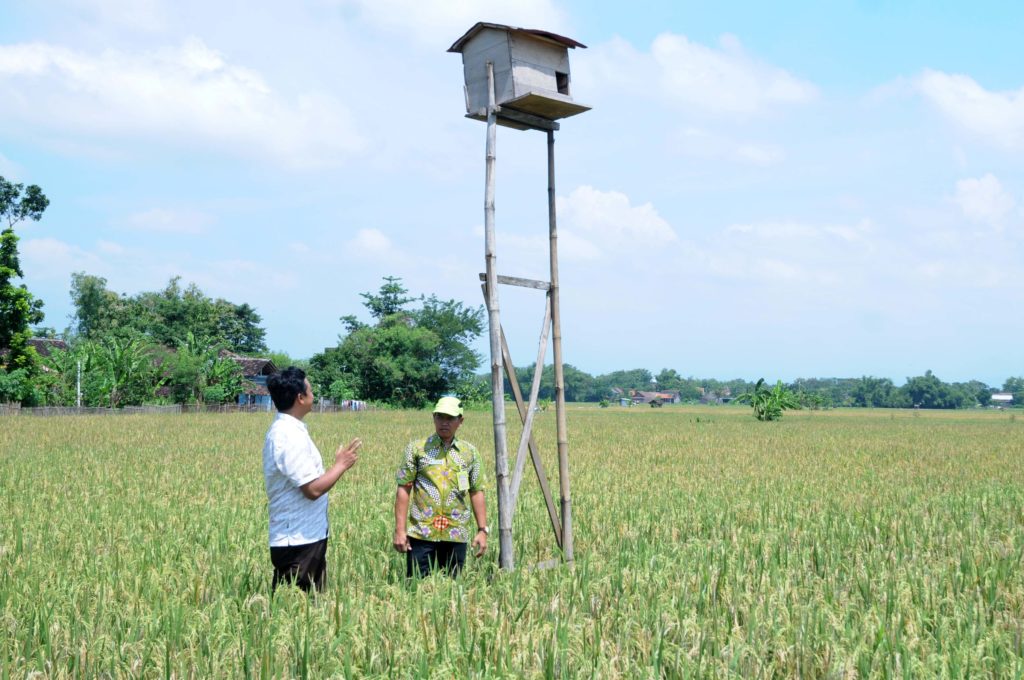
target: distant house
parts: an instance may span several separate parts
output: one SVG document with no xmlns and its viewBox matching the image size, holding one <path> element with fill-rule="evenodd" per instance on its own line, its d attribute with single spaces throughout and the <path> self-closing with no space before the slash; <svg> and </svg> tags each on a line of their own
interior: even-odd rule
<svg viewBox="0 0 1024 680">
<path fill-rule="evenodd" d="M 241 367 L 243 378 L 242 392 L 238 396 L 238 406 L 254 406 L 265 407 L 268 411 L 273 404 L 267 386 L 267 378 L 279 371 L 271 359 L 263 358 L 256 358 L 244 357 L 224 350 L 220 356 L 230 358 Z"/>
<path fill-rule="evenodd" d="M 46 338 L 32 337 L 27 342 L 28 346 L 34 348 L 37 354 L 43 358 L 48 357 L 53 349 L 67 350 L 67 344 L 62 340 L 54 338 Z M 4 365 L 10 352 L 8 348 L 0 349 L 0 366 Z M 42 371 L 50 371 L 46 366 L 42 366 Z"/>
<path fill-rule="evenodd" d="M 43 338 L 33 337 L 28 340 L 28 345 L 34 348 L 40 357 L 48 357 L 53 349 L 66 350 L 68 347 L 66 342 L 62 340 L 54 338 Z"/>
<path fill-rule="evenodd" d="M 1013 405 L 1014 399 L 1012 393 L 994 393 L 991 397 L 991 404 L 994 406 L 1009 406 Z"/>
<path fill-rule="evenodd" d="M 678 390 L 666 390 L 664 391 L 634 391 L 632 395 L 632 400 L 634 404 L 649 404 L 653 402 L 664 403 L 679 403 L 681 399 Z"/>
<path fill-rule="evenodd" d="M 734 400 L 729 389 L 730 388 L 723 388 L 720 393 L 713 390 L 708 390 L 703 392 L 700 398 L 700 403 L 705 404 L 727 404 Z"/>
</svg>

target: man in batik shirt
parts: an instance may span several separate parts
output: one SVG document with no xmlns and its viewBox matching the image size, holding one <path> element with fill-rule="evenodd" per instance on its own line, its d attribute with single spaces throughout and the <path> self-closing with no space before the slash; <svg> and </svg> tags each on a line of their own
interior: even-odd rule
<svg viewBox="0 0 1024 680">
<path fill-rule="evenodd" d="M 475 556 L 480 557 L 486 549 L 488 533 L 484 492 L 479 455 L 473 445 L 456 437 L 456 432 L 463 422 L 463 411 L 460 401 L 454 397 L 442 397 L 433 408 L 435 433 L 427 438 L 410 442 L 397 473 L 397 490 L 395 504 L 395 528 L 393 547 L 407 556 L 407 576 L 427 576 L 434 568 L 441 568 L 454 577 L 464 566 L 467 542 L 472 541 Z"/>
</svg>

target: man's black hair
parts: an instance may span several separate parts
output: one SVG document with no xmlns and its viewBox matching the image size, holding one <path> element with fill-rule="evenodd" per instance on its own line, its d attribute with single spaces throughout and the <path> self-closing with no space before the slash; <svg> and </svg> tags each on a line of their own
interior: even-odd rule
<svg viewBox="0 0 1024 680">
<path fill-rule="evenodd" d="M 306 388 L 305 384 L 306 374 L 302 369 L 291 366 L 279 372 L 270 376 L 267 381 L 267 386 L 275 406 L 279 412 L 287 411 L 292 408 L 297 397 L 301 394 L 305 394 Z"/>
</svg>

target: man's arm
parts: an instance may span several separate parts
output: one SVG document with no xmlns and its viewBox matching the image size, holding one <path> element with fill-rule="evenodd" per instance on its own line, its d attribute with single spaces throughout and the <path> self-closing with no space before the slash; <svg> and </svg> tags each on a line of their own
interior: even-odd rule
<svg viewBox="0 0 1024 680">
<path fill-rule="evenodd" d="M 395 512 L 395 531 L 393 541 L 393 546 L 397 552 L 407 552 L 412 549 L 407 536 L 406 529 L 410 491 L 413 485 L 410 483 L 405 485 L 400 485 L 397 487 L 394 512 Z"/>
<path fill-rule="evenodd" d="M 337 482 L 344 473 L 353 466 L 358 459 L 357 452 L 362 443 L 361 439 L 355 438 L 346 446 L 339 445 L 337 450 L 334 464 L 318 478 L 299 487 L 303 494 L 308 500 L 315 500 L 328 492 Z"/>
<path fill-rule="evenodd" d="M 478 529 L 487 526 L 485 495 L 483 491 L 479 490 L 470 492 L 470 499 L 478 530 L 472 544 L 475 549 L 474 556 L 479 557 L 486 551 L 488 534 Z"/>
</svg>

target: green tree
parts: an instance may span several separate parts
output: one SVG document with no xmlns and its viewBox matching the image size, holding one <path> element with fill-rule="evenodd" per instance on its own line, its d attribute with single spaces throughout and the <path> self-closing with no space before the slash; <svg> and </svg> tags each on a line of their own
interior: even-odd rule
<svg viewBox="0 0 1024 680">
<path fill-rule="evenodd" d="M 963 396 L 963 400 L 966 407 L 977 406 L 985 407 L 990 406 L 992 390 L 987 384 L 977 380 L 972 380 L 965 383 L 960 383 L 953 385 L 959 390 Z"/>
<path fill-rule="evenodd" d="M 699 400 L 703 393 L 699 382 L 692 377 L 686 379 L 681 382 L 678 388 L 681 402 L 695 402 Z"/>
<path fill-rule="evenodd" d="M 1002 387 L 1002 391 L 1013 395 L 1013 400 L 1015 405 L 1024 405 L 1024 377 L 1009 377 L 1004 383 Z"/>
<path fill-rule="evenodd" d="M 603 385 L 607 385 L 608 388 L 617 387 L 624 389 L 649 390 L 652 377 L 653 377 L 650 371 L 646 369 L 633 369 L 629 370 L 619 370 L 599 377 L 599 382 Z"/>
<path fill-rule="evenodd" d="M 117 294 L 107 289 L 107 280 L 101 277 L 89 275 L 84 272 L 74 272 L 72 276 L 70 295 L 75 311 L 72 317 L 74 333 L 86 339 L 97 339 L 115 332 L 125 316 L 125 304 Z"/>
<path fill-rule="evenodd" d="M 967 393 L 963 389 L 944 383 L 929 370 L 924 375 L 908 378 L 906 384 L 901 387 L 900 391 L 906 398 L 910 405 L 921 408 L 944 409 L 965 408 L 976 404 L 976 395 Z"/>
<path fill-rule="evenodd" d="M 599 402 L 604 395 L 594 377 L 570 364 L 566 363 L 563 367 L 563 378 L 566 402 Z M 543 367 L 538 395 L 538 399 L 554 400 L 555 396 L 554 385 L 554 364 L 548 364 Z M 515 373 L 525 400 L 528 398 L 533 378 L 535 367 L 531 365 L 523 367 L 516 367 Z M 505 394 L 511 394 L 511 386 L 506 375 L 504 382 Z M 486 377 L 489 385 L 489 373 Z"/>
<path fill-rule="evenodd" d="M 30 396 L 32 389 L 32 383 L 25 368 L 16 369 L 9 371 L 0 368 L 0 404 L 7 403 L 17 403 L 31 401 Z"/>
<path fill-rule="evenodd" d="M 218 347 L 205 345 L 190 331 L 183 341 L 179 343 L 175 351 L 166 352 L 160 362 L 161 373 L 169 389 L 171 397 L 176 403 L 223 403 L 234 400 L 241 391 L 243 379 L 241 369 L 237 362 L 226 356 L 221 356 Z"/>
<path fill-rule="evenodd" d="M 470 345 L 484 330 L 484 313 L 482 307 L 467 307 L 463 303 L 452 300 L 443 301 L 432 295 L 423 300 L 422 308 L 411 315 L 416 327 L 428 330 L 435 334 L 439 340 L 434 359 L 441 368 L 442 378 L 446 384 L 453 387 L 462 381 L 470 378 L 482 359 L 481 355 L 471 349 Z"/>
<path fill-rule="evenodd" d="M 233 402 L 242 390 L 243 378 L 241 367 L 234 360 L 224 356 L 217 356 L 205 364 L 202 376 L 202 387 L 203 402 L 208 403 L 219 404 Z"/>
<path fill-rule="evenodd" d="M 356 389 L 363 399 L 386 402 L 400 407 L 417 408 L 447 391 L 449 385 L 445 382 L 441 368 L 434 360 L 440 343 L 439 338 L 430 330 L 409 325 L 397 314 L 383 319 L 377 326 L 361 328 L 347 336 L 339 348 L 339 359 L 352 370 Z"/>
<path fill-rule="evenodd" d="M 868 376 L 864 376 L 856 382 L 851 392 L 852 405 L 863 407 L 889 407 L 893 406 L 895 388 L 892 381 L 887 378 L 879 378 Z"/>
<path fill-rule="evenodd" d="M 35 298 L 24 284 L 15 284 L 16 279 L 25 277 L 20 265 L 17 245 L 19 240 L 14 231 L 14 226 L 25 220 L 39 221 L 50 202 L 37 185 L 26 186 L 13 183 L 0 176 L 0 216 L 7 224 L 0 234 L 0 354 L 0 369 L 11 371 L 23 369 L 25 378 L 31 380 L 37 370 L 38 356 L 28 342 L 31 337 L 31 325 L 41 323 L 44 317 L 42 310 L 42 301 Z"/>
<path fill-rule="evenodd" d="M 108 337 L 97 343 L 90 343 L 87 349 L 87 362 L 85 370 L 91 374 L 94 380 L 94 386 L 103 396 L 104 405 L 115 408 L 126 405 L 140 404 L 154 396 L 155 389 L 162 383 L 153 360 L 155 348 L 152 343 L 143 339 Z"/>
<path fill-rule="evenodd" d="M 753 414 L 760 421 L 771 421 L 781 419 L 784 410 L 797 409 L 802 408 L 796 396 L 782 385 L 781 379 L 777 382 L 774 388 L 767 388 L 764 378 L 760 378 L 750 392 L 743 393 L 736 398 L 736 402 L 752 404 Z"/>
<path fill-rule="evenodd" d="M 308 374 L 309 370 L 308 361 L 304 360 L 294 359 L 286 352 L 282 350 L 275 350 L 261 353 L 261 356 L 272 361 L 275 367 L 280 370 L 290 366 L 294 366 L 304 369 Z"/>
<path fill-rule="evenodd" d="M 664 390 L 679 389 L 683 383 L 683 379 L 675 369 L 663 368 L 655 377 L 659 389 Z"/>
<path fill-rule="evenodd" d="M 310 359 L 311 381 L 322 393 L 351 395 L 408 407 L 418 407 L 446 392 L 455 391 L 474 378 L 473 372 L 480 363 L 480 356 L 469 346 L 483 331 L 483 309 L 467 307 L 454 300 L 443 301 L 432 295 L 428 298 L 411 298 L 398 277 L 388 276 L 377 293 L 363 293 L 364 305 L 375 321 L 372 325 L 361 322 L 352 314 L 340 318 L 348 334 L 339 339 L 339 345 L 316 355 Z M 422 301 L 420 308 L 411 308 L 410 303 Z"/>
<path fill-rule="evenodd" d="M 213 300 L 215 327 L 214 336 L 234 352 L 244 354 L 256 354 L 266 351 L 265 338 L 265 330 L 261 327 L 262 319 L 255 309 L 246 303 L 236 305 L 222 299 Z"/>
<path fill-rule="evenodd" d="M 237 305 L 223 299 L 210 299 L 194 283 L 182 288 L 180 277 L 173 277 L 163 290 L 143 292 L 133 296 L 118 295 L 107 289 L 105 279 L 78 272 L 72 275 L 71 299 L 75 307 L 74 319 L 76 331 L 87 338 L 96 340 L 113 335 L 121 338 L 144 337 L 157 344 L 167 347 L 177 347 L 191 333 L 204 348 L 225 348 L 237 353 L 250 354 L 265 352 L 265 330 L 260 326 L 262 318 L 249 304 Z"/>
<path fill-rule="evenodd" d="M 417 300 L 413 297 L 408 297 L 408 291 L 402 284 L 399 277 L 386 276 L 377 294 L 365 292 L 360 295 L 364 298 L 364 305 L 375 320 L 380 321 L 388 317 L 404 311 L 407 304 Z"/>
<path fill-rule="evenodd" d="M 42 404 L 50 406 L 70 406 L 75 405 L 78 361 L 78 353 L 72 348 L 51 347 L 48 354 L 40 359 L 40 363 L 46 370 L 40 372 L 37 377 L 36 384 L 40 394 Z"/>
</svg>

